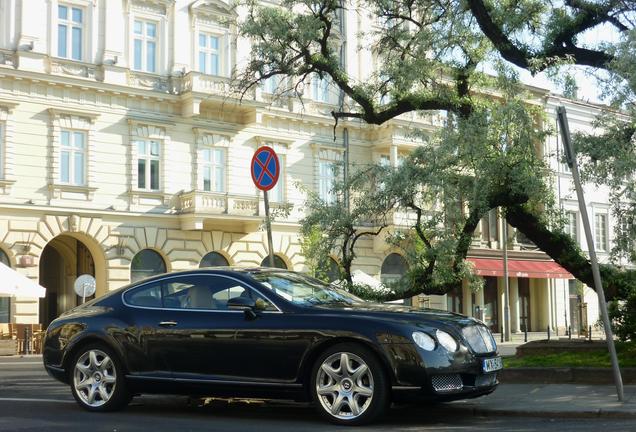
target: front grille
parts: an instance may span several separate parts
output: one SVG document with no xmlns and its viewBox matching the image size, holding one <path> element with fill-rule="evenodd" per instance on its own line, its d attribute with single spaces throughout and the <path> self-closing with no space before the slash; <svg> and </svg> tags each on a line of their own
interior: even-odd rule
<svg viewBox="0 0 636 432">
<path fill-rule="evenodd" d="M 496 379 L 497 375 L 495 372 L 494 374 L 490 374 L 482 375 L 477 376 L 475 380 L 475 386 L 478 387 L 492 386 L 496 383 Z"/>
<path fill-rule="evenodd" d="M 496 343 L 490 331 L 484 325 L 472 325 L 474 326 L 463 327 L 462 332 L 463 336 L 471 347 L 476 353 L 487 353 L 496 351 Z"/>
<path fill-rule="evenodd" d="M 431 378 L 432 385 L 434 390 L 439 393 L 456 391 L 462 389 L 463 385 L 461 377 L 459 374 L 447 374 L 445 375 L 436 375 Z"/>
</svg>

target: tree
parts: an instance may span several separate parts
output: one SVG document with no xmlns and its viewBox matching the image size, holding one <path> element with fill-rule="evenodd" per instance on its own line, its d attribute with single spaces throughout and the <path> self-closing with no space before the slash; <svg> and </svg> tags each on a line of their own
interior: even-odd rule
<svg viewBox="0 0 636 432">
<path fill-rule="evenodd" d="M 491 155 L 483 152 L 471 138 L 474 126 L 484 123 L 484 137 L 494 123 L 492 101 L 515 85 L 515 66 L 536 73 L 549 70 L 554 75 L 568 67 L 590 67 L 610 84 L 604 91 L 620 107 L 633 100 L 636 87 L 636 42 L 635 18 L 636 2 L 623 0 L 566 0 L 562 4 L 543 0 L 368 0 L 358 3 L 359 9 L 368 11 L 381 28 L 364 30 L 362 36 L 379 62 L 379 68 L 362 81 L 352 78 L 341 60 L 342 40 L 341 15 L 349 5 L 338 0 L 283 0 L 280 7 L 261 7 L 256 1 L 247 3 L 247 17 L 241 25 L 242 34 L 253 41 L 253 55 L 241 75 L 240 90 L 245 92 L 270 77 L 285 76 L 287 92 L 296 90 L 313 75 L 328 80 L 345 95 L 340 108 L 332 112 L 334 119 L 357 118 L 372 124 L 381 124 L 409 111 L 447 111 L 455 122 L 440 142 L 460 144 L 468 141 L 466 157 L 485 164 Z M 503 208 L 509 222 L 582 282 L 592 286 L 590 262 L 563 231 L 556 211 L 519 187 L 528 176 L 509 169 L 513 156 L 500 151 L 493 160 L 505 162 L 490 184 L 486 199 L 468 204 L 469 214 L 462 224 L 467 236 L 455 235 L 456 245 L 466 242 L 470 228 L 486 210 L 499 206 Z M 609 149 L 600 155 L 592 138 L 579 137 L 577 143 L 584 172 L 590 181 L 606 182 L 619 195 L 620 184 L 627 183 L 633 195 L 636 164 L 634 153 L 634 108 L 612 125 L 602 118 L 601 142 Z M 624 298 L 636 283 L 636 273 L 605 264 L 602 268 L 608 298 Z M 583 43 L 586 31 L 601 26 L 617 37 L 596 43 Z M 431 255 L 414 269 L 422 275 L 418 282 L 425 281 L 431 261 L 440 262 L 434 248 L 424 248 Z M 634 228 L 629 223 L 636 211 L 633 207 L 624 210 L 622 229 L 627 239 Z M 533 158 L 524 158 L 518 161 L 524 169 L 538 168 L 536 151 Z M 455 248 L 451 267 L 461 268 L 462 250 Z M 480 184 L 476 174 L 474 178 L 457 176 L 457 184 Z M 531 103 L 515 101 L 512 105 L 518 112 L 531 110 Z M 450 289 L 453 284 L 437 287 L 430 279 L 420 290 Z M 493 79 L 481 71 L 488 67 L 497 69 L 498 77 Z M 611 167 L 612 180 L 605 179 L 599 166 Z M 633 251 L 633 243 L 622 242 L 624 249 Z M 425 245 L 426 232 L 416 234 Z M 417 204 L 399 200 L 402 205 Z"/>
</svg>

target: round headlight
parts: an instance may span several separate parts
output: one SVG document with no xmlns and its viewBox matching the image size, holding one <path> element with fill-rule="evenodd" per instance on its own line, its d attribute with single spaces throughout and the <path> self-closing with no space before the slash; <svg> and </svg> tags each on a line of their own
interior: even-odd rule
<svg viewBox="0 0 636 432">
<path fill-rule="evenodd" d="M 435 347 L 435 341 L 432 337 L 425 333 L 416 331 L 412 333 L 412 337 L 415 343 L 421 348 L 427 351 L 432 351 Z"/>
<path fill-rule="evenodd" d="M 436 336 L 438 341 L 440 345 L 450 352 L 454 352 L 458 350 L 458 344 L 454 337 L 447 333 L 438 329 L 436 332 Z"/>
</svg>

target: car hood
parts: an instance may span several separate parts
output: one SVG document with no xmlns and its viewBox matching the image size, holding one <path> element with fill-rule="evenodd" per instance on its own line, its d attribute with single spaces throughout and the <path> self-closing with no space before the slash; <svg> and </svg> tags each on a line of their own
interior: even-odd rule
<svg viewBox="0 0 636 432">
<path fill-rule="evenodd" d="M 461 328 L 481 322 L 473 318 L 451 312 L 433 309 L 421 309 L 403 305 L 386 304 L 366 302 L 352 304 L 334 303 L 311 306 L 313 310 L 317 311 L 354 316 L 364 316 L 377 319 L 399 322 L 406 324 L 419 325 L 430 325 L 435 327 L 446 326 L 457 328 Z"/>
</svg>

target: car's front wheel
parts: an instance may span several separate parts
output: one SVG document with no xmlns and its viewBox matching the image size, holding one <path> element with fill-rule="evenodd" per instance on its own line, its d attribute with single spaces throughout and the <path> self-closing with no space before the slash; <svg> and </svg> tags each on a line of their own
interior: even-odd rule
<svg viewBox="0 0 636 432">
<path fill-rule="evenodd" d="M 127 389 L 122 369 L 119 360 L 109 348 L 99 345 L 90 345 L 78 351 L 73 360 L 70 380 L 73 396 L 80 406 L 91 411 L 110 411 L 120 409 L 127 405 L 130 400 L 130 395 Z"/>
<path fill-rule="evenodd" d="M 388 404 L 388 392 L 386 375 L 376 356 L 366 348 L 353 343 L 337 344 L 327 350 L 317 359 L 312 372 L 311 392 L 318 410 L 323 416 L 334 423 L 346 425 L 357 425 L 371 422 L 384 412 Z"/>
</svg>

